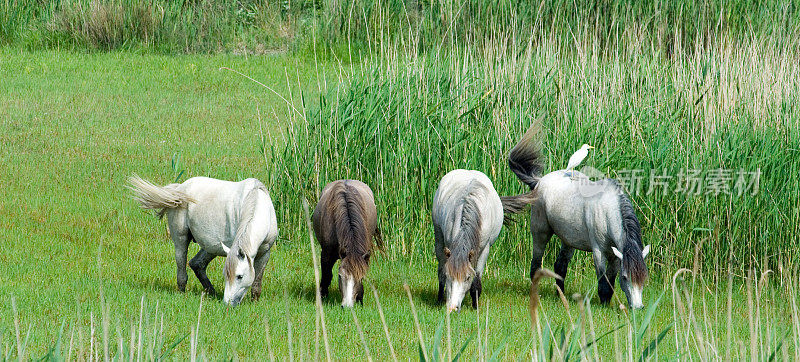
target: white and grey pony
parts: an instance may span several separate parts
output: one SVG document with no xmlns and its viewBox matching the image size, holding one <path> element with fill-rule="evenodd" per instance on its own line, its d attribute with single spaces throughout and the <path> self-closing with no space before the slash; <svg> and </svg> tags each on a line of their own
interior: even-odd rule
<svg viewBox="0 0 800 362">
<path fill-rule="evenodd" d="M 553 269 L 562 279 L 556 282 L 562 292 L 568 265 L 575 249 L 592 252 L 598 280 L 598 295 L 601 303 L 608 303 L 613 296 L 615 279 L 619 273 L 620 286 L 626 295 L 630 307 L 635 309 L 643 306 L 643 286 L 649 274 L 644 259 L 649 251 L 649 246 L 642 247 L 640 225 L 630 200 L 615 180 L 607 179 L 594 182 L 581 172 L 561 170 L 541 176 L 543 168 L 540 142 L 535 139 L 538 134 L 538 124 L 534 124 L 509 154 L 509 166 L 521 181 L 530 187 L 533 198 L 531 205 L 531 232 L 533 236 L 533 248 L 530 274 L 532 278 L 541 265 L 546 245 L 554 234 L 563 242 Z"/>
<path fill-rule="evenodd" d="M 458 169 L 450 172 L 442 178 L 434 197 L 432 214 L 435 237 L 435 252 L 438 262 L 438 273 L 439 287 L 437 300 L 440 304 L 445 302 L 449 311 L 459 310 L 466 293 L 469 292 L 472 299 L 472 306 L 476 309 L 482 289 L 481 279 L 491 247 L 500 233 L 504 220 L 504 214 L 519 212 L 526 204 L 530 203 L 530 195 L 526 194 L 500 198 L 488 176 L 479 171 Z"/>
<path fill-rule="evenodd" d="M 225 285 L 223 301 L 232 306 L 239 305 L 248 289 L 252 286 L 252 297 L 257 300 L 260 296 L 263 273 L 269 257 L 270 250 L 278 235 L 277 220 L 273 204 L 265 187 L 259 180 L 251 178 L 238 182 L 232 182 L 203 177 L 190 178 L 181 184 L 171 184 L 161 187 L 134 175 L 128 179 L 128 188 L 132 191 L 134 199 L 139 202 L 142 208 L 156 210 L 159 218 L 166 215 L 171 239 L 174 243 L 177 272 L 177 285 L 181 293 L 185 291 L 187 280 L 186 266 L 189 242 L 194 241 L 202 248 L 188 263 L 208 294 L 215 295 L 215 290 L 206 273 L 207 266 L 216 256 L 225 256 L 224 272 Z"/>
</svg>

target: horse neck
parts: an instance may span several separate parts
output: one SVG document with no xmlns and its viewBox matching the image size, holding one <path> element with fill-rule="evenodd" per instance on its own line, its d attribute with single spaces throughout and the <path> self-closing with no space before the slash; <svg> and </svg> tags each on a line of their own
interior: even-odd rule
<svg viewBox="0 0 800 362">
<path fill-rule="evenodd" d="M 254 189 L 249 192 L 244 201 L 241 205 L 239 222 L 234 240 L 231 248 L 237 247 L 243 251 L 251 257 L 254 257 L 262 241 L 252 235 L 256 232 L 252 226 L 256 211 L 257 204 L 256 203 L 258 195 L 257 192 L 258 189 Z"/>
<path fill-rule="evenodd" d="M 235 238 L 231 249 L 238 248 L 240 249 L 253 258 L 255 256 L 255 252 L 257 249 L 258 245 L 254 245 L 255 243 L 251 235 L 252 233 L 251 228 L 247 225 L 243 227 L 244 233 L 240 234 L 238 231 L 236 238 Z"/>
</svg>

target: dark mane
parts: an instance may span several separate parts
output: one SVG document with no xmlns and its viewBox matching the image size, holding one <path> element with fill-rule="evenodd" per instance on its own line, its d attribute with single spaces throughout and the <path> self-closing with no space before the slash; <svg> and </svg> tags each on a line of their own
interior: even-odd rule
<svg viewBox="0 0 800 362">
<path fill-rule="evenodd" d="M 345 256 L 341 262 L 341 266 L 350 272 L 354 278 L 359 279 L 365 275 L 368 268 L 368 261 L 362 257 L 371 251 L 373 245 L 367 227 L 365 218 L 366 212 L 364 203 L 357 189 L 345 181 L 335 192 L 334 196 L 328 210 L 333 217 L 335 233 L 338 240 L 340 249 L 344 251 Z"/>
<path fill-rule="evenodd" d="M 629 277 L 633 283 L 640 285 L 644 283 L 648 276 L 648 271 L 642 253 L 641 227 L 630 199 L 622 192 L 620 192 L 619 199 L 619 206 L 622 219 L 622 225 L 625 236 L 625 244 L 622 251 L 624 268 L 628 271 Z"/>
<path fill-rule="evenodd" d="M 481 219 L 481 211 L 475 200 L 476 193 L 480 191 L 478 184 L 473 181 L 468 187 L 460 205 L 461 211 L 460 220 L 455 220 L 460 223 L 459 231 L 454 240 L 450 240 L 450 244 L 451 254 L 445 266 L 447 273 L 453 278 L 459 280 L 463 280 L 469 275 L 473 273 L 479 250 L 480 244 L 480 235 L 482 226 Z"/>
</svg>

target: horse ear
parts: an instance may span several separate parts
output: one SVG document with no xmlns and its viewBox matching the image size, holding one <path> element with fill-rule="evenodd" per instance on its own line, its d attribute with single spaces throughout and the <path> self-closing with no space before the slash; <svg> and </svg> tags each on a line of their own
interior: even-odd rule
<svg viewBox="0 0 800 362">
<path fill-rule="evenodd" d="M 642 251 L 642 255 L 644 259 L 649 253 L 650 251 L 650 245 L 646 245 Z"/>
<path fill-rule="evenodd" d="M 451 252 L 449 248 L 447 247 L 444 248 L 444 253 L 447 259 L 448 258 L 451 256 Z"/>
<path fill-rule="evenodd" d="M 623 259 L 623 255 L 617 248 L 612 246 L 612 251 L 616 257 L 617 256 L 619 259 Z"/>
</svg>

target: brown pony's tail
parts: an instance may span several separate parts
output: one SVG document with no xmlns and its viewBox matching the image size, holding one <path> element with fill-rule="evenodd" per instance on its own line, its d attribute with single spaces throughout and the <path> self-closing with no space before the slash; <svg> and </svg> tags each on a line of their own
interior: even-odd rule
<svg viewBox="0 0 800 362">
<path fill-rule="evenodd" d="M 540 128 L 541 119 L 537 119 L 529 128 L 520 140 L 509 153 L 508 161 L 511 171 L 524 183 L 532 189 L 536 186 L 544 168 L 541 152 L 542 146 L 540 139 Z"/>
<path fill-rule="evenodd" d="M 382 233 L 379 225 L 376 225 L 375 234 L 374 232 L 373 236 L 377 248 L 381 253 L 386 258 L 387 254 L 383 238 L 382 237 Z"/>
<path fill-rule="evenodd" d="M 514 222 L 512 215 L 522 212 L 525 208 L 536 200 L 536 196 L 532 191 L 518 195 L 512 196 L 506 196 L 500 197 L 504 214 L 504 224 L 508 225 Z"/>
</svg>

